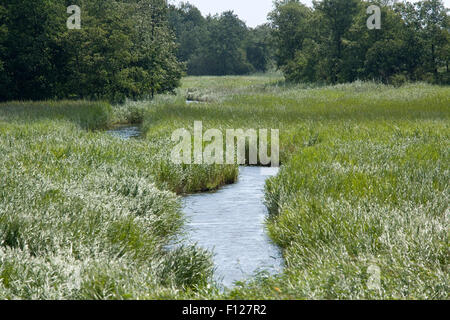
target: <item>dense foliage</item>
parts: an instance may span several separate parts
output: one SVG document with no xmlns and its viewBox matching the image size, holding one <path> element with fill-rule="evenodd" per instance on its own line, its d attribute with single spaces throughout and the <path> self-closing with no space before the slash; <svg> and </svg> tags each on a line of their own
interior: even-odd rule
<svg viewBox="0 0 450 320">
<path fill-rule="evenodd" d="M 56 99 L 106 99 L 118 102 L 127 98 L 137 99 L 172 90 L 178 86 L 184 70 L 190 75 L 234 75 L 268 71 L 276 64 L 284 73 L 288 81 L 307 82 L 341 83 L 367 79 L 396 84 L 417 80 L 438 83 L 450 83 L 448 64 L 450 57 L 449 16 L 441 0 L 423 0 L 415 3 L 390 1 L 338 0 L 315 1 L 312 8 L 305 6 L 298 0 L 277 0 L 269 17 L 269 23 L 251 29 L 231 11 L 217 15 L 204 17 L 196 7 L 188 3 L 182 3 L 178 6 L 170 5 L 164 0 L 115 0 L 111 1 L 91 0 L 58 1 L 4 0 L 0 6 L 0 101 L 19 99 L 25 100 Z M 82 12 L 82 29 L 70 30 L 66 27 L 67 5 L 80 5 Z M 382 12 L 382 25 L 380 30 L 368 30 L 366 22 L 369 16 L 366 11 L 370 4 L 380 5 Z"/>
<path fill-rule="evenodd" d="M 179 47 L 178 58 L 182 61 L 187 63 L 187 73 L 193 75 L 215 75 L 246 74 L 252 72 L 266 72 L 270 66 L 272 59 L 272 50 L 270 39 L 270 29 L 268 25 L 264 25 L 251 29 L 230 10 L 219 15 L 203 17 L 200 11 L 190 3 L 182 3 L 178 6 L 170 6 L 169 22 L 175 33 Z"/>
<path fill-rule="evenodd" d="M 223 75 L 244 74 L 256 71 L 268 71 L 274 59 L 277 65 L 284 73 L 288 81 L 307 82 L 341 83 L 367 79 L 396 84 L 419 80 L 437 83 L 450 83 L 448 64 L 450 56 L 449 40 L 450 40 L 448 11 L 441 0 L 423 0 L 415 3 L 394 1 L 334 0 L 315 1 L 312 8 L 306 6 L 299 0 L 279 0 L 274 3 L 275 8 L 269 15 L 270 24 L 262 25 L 252 29 L 231 12 L 225 12 L 220 15 L 203 17 L 196 7 L 188 3 L 182 3 L 178 6 L 170 6 L 169 22 L 175 33 L 179 47 L 178 58 L 187 64 L 188 75 Z M 366 24 L 369 17 L 367 7 L 375 4 L 381 8 L 381 29 L 369 29 Z"/>
<path fill-rule="evenodd" d="M 278 66 L 283 70 L 288 80 L 299 82 L 316 82 L 337 83 L 350 82 L 359 79 L 367 79 L 381 81 L 395 84 L 410 81 L 424 80 L 437 83 L 449 83 L 450 79 L 448 67 L 450 56 L 449 40 L 450 40 L 448 11 L 440 0 L 430 0 L 420 1 L 414 4 L 407 2 L 346 0 L 332 0 L 314 1 L 313 8 L 306 7 L 298 0 L 281 0 L 275 2 L 275 9 L 269 16 L 273 30 L 274 44 L 277 49 L 276 56 Z M 366 22 L 369 17 L 366 11 L 371 4 L 377 4 L 381 9 L 381 29 L 369 30 Z"/>
<path fill-rule="evenodd" d="M 112 1 L 90 0 L 67 1 L 53 0 L 37 1 L 23 0 L 5 0 L 0 8 L 0 100 L 23 99 L 78 98 L 122 100 L 126 97 L 136 98 L 172 90 L 178 86 L 182 73 L 182 66 L 178 62 L 175 55 L 176 48 L 173 36 L 167 25 L 167 6 L 165 0 L 118 0 Z M 65 24 L 70 15 L 66 11 L 68 6 L 73 4 L 81 6 L 81 30 L 69 30 Z"/>
</svg>

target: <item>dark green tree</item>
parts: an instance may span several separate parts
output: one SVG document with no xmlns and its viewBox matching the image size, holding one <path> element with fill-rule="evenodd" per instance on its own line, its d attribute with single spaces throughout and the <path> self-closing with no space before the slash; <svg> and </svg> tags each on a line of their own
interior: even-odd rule
<svg viewBox="0 0 450 320">
<path fill-rule="evenodd" d="M 419 39 L 415 37 L 414 24 L 408 26 L 402 16 L 405 8 L 400 10 L 399 6 L 395 11 L 391 6 L 387 6 L 374 2 L 381 7 L 382 21 L 382 28 L 379 30 L 368 30 L 365 26 L 367 15 L 361 16 L 356 20 L 352 29 L 359 31 L 351 34 L 351 39 L 360 49 L 358 57 L 358 66 L 360 72 L 357 73 L 358 78 L 375 80 L 386 82 L 390 82 L 394 76 L 402 78 L 405 80 L 413 80 L 414 76 L 414 71 L 421 62 L 422 57 L 421 48 Z M 365 14 L 364 9 L 361 14 Z"/>
<path fill-rule="evenodd" d="M 278 65 L 289 81 L 325 82 L 330 83 L 354 81 L 358 79 L 368 79 L 398 84 L 406 81 L 427 80 L 448 84 L 449 35 L 447 11 L 440 0 L 427 0 L 416 3 L 400 2 L 385 0 L 365 1 L 359 0 L 332 0 L 314 1 L 314 7 L 308 15 L 301 15 L 302 6 L 297 0 L 285 0 L 275 2 L 275 10 L 271 14 L 275 44 L 278 49 Z M 381 8 L 382 29 L 367 29 L 367 7 L 373 3 Z"/>
<path fill-rule="evenodd" d="M 188 3 L 182 3 L 177 6 L 169 5 L 169 22 L 176 35 L 178 47 L 177 55 L 180 61 L 185 62 L 187 66 L 187 73 L 193 75 L 212 75 L 243 74 L 255 71 L 264 72 L 269 68 L 273 60 L 273 49 L 270 26 L 264 25 L 251 29 L 247 28 L 244 22 L 231 12 L 226 12 L 220 15 L 204 17 L 196 7 Z"/>
<path fill-rule="evenodd" d="M 58 37 L 65 27 L 65 9 L 61 2 L 51 0 L 43 1 L 21 0 L 4 0 L 3 5 L 6 10 L 7 17 L 6 22 L 7 35 L 4 44 L 6 51 L 4 55 L 4 66 L 6 74 L 10 77 L 9 98 L 32 99 L 43 99 L 56 97 L 58 93 L 58 67 L 55 63 L 55 57 L 58 53 Z"/>
<path fill-rule="evenodd" d="M 137 31 L 135 39 L 135 45 L 138 58 L 136 66 L 145 72 L 142 84 L 150 89 L 152 97 L 157 93 L 171 91 L 179 86 L 181 77 L 184 69 L 183 65 L 179 63 L 176 57 L 177 48 L 174 35 L 169 28 L 168 19 L 168 8 L 165 0 L 137 0 L 137 15 L 134 17 L 137 22 Z"/>
<path fill-rule="evenodd" d="M 308 24 L 308 20 L 311 18 L 312 10 L 304 5 L 298 0 L 282 0 L 274 2 L 275 8 L 269 15 L 269 19 L 273 30 L 273 36 L 274 46 L 276 49 L 276 61 L 279 68 L 284 66 L 295 57 L 297 51 L 302 50 L 303 41 L 307 38 L 311 31 Z"/>
<path fill-rule="evenodd" d="M 448 51 L 447 54 L 445 48 L 448 48 L 448 37 L 449 29 L 447 11 L 442 1 L 440 0 L 426 0 L 418 3 L 417 5 L 422 28 L 423 38 L 425 43 L 425 47 L 427 59 L 425 60 L 428 70 L 432 72 L 436 82 L 439 82 L 439 68 L 448 61 Z"/>
<path fill-rule="evenodd" d="M 206 20 L 202 15 L 198 8 L 188 3 L 182 2 L 178 7 L 173 5 L 169 6 L 169 24 L 175 33 L 178 49 L 177 56 L 180 61 L 186 62 L 202 47 L 202 41 L 205 37 L 207 33 L 206 26 Z"/>
<path fill-rule="evenodd" d="M 70 0 L 65 1 L 57 0 L 34 1 L 30 0 L 5 0 L 4 9 L 0 9 L 0 58 L 3 71 L 0 81 L 4 82 L 8 78 L 8 89 L 3 91 L 0 99 L 41 99 L 64 98 L 107 99 L 113 101 L 122 101 L 127 97 L 135 99 L 153 95 L 157 93 L 171 91 L 179 85 L 183 67 L 176 59 L 176 47 L 173 35 L 168 27 L 167 16 L 167 5 L 165 0 Z M 66 25 L 68 15 L 66 11 L 68 5 L 80 5 L 82 12 L 81 30 L 69 30 Z"/>
<path fill-rule="evenodd" d="M 188 70 L 190 74 L 197 75 L 202 75 L 206 74 L 211 75 L 244 74 L 249 72 L 253 69 L 246 59 L 244 46 L 248 30 L 244 22 L 239 19 L 233 12 L 229 11 L 213 17 L 209 16 L 206 20 L 207 26 L 207 33 L 201 47 L 193 56 L 188 63 Z"/>
<path fill-rule="evenodd" d="M 0 100 L 7 100 L 9 93 L 10 81 L 7 73 L 5 69 L 5 59 L 6 49 L 4 45 L 7 38 L 7 30 L 6 21 L 7 13 L 6 8 L 0 5 Z"/>
<path fill-rule="evenodd" d="M 343 41 L 353 23 L 354 19 L 358 12 L 360 1 L 358 0 L 323 0 L 322 2 L 314 1 L 314 8 L 323 16 L 325 24 L 324 25 L 328 33 L 327 42 L 329 42 L 326 54 L 328 61 L 328 74 L 329 80 L 333 83 L 340 81 L 345 81 L 342 76 L 342 65 L 343 55 L 345 48 Z"/>
<path fill-rule="evenodd" d="M 272 42 L 271 34 L 272 30 L 268 24 L 264 24 L 253 29 L 249 30 L 247 39 L 246 48 L 246 56 L 248 61 L 252 66 L 255 71 L 261 72 L 265 72 L 269 69 L 274 58 L 274 47 L 271 42 Z"/>
</svg>

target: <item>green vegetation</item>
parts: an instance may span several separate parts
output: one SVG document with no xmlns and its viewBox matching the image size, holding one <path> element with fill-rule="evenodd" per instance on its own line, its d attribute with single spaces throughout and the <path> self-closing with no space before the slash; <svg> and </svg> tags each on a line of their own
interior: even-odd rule
<svg viewBox="0 0 450 320">
<path fill-rule="evenodd" d="M 191 4 L 182 2 L 179 6 L 169 5 L 169 24 L 175 33 L 178 46 L 178 59 L 186 63 L 188 75 L 241 75 L 253 72 L 266 72 L 273 64 L 273 48 L 270 37 L 271 29 L 267 24 L 251 29 L 231 11 L 227 11 L 219 15 L 203 17 L 198 9 Z"/>
<path fill-rule="evenodd" d="M 277 0 L 266 24 L 251 29 L 230 10 L 219 15 L 203 17 L 196 7 L 188 3 L 182 3 L 178 6 L 168 5 L 166 0 L 75 0 L 71 1 L 49 0 L 39 2 L 28 0 L 4 0 L 0 6 L 0 101 L 23 100 L 67 99 L 109 100 L 113 103 L 150 98 L 159 93 L 173 92 L 178 86 L 185 70 L 190 75 L 241 75 L 272 70 L 276 67 L 283 72 L 288 81 L 331 84 L 352 82 L 358 80 L 379 81 L 397 86 L 410 81 L 421 81 L 443 84 L 450 84 L 449 59 L 449 18 L 442 0 L 424 0 L 415 3 L 384 1 L 342 0 L 315 1 L 312 8 L 305 6 L 298 0 Z M 370 4 L 380 5 L 382 13 L 380 30 L 368 30 L 366 22 L 368 18 L 367 9 Z M 68 5 L 79 5 L 82 16 L 80 30 L 69 30 L 65 24 L 70 15 L 66 12 Z"/>
<path fill-rule="evenodd" d="M 300 0 L 276 0 L 274 4 L 274 9 L 269 15 L 269 23 L 250 29 L 232 12 L 225 12 L 220 15 L 203 17 L 196 7 L 188 3 L 182 3 L 177 7 L 169 6 L 169 24 L 175 32 L 178 46 L 178 58 L 187 64 L 187 74 L 192 75 L 226 75 L 247 74 L 251 72 L 266 72 L 275 66 L 282 71 L 288 81 L 332 84 L 352 82 L 358 80 L 374 80 L 395 85 L 400 85 L 409 81 L 423 81 L 445 84 L 450 84 L 449 61 L 449 49 L 450 39 L 448 10 L 441 0 L 424 0 L 415 2 L 344 0 L 331 0 L 315 1 L 312 7 L 305 6 Z M 381 29 L 369 30 L 367 26 L 368 15 L 367 10 L 372 4 L 381 7 Z"/>
<path fill-rule="evenodd" d="M 447 299 L 449 290 L 448 255 L 449 146 L 450 88 L 424 84 L 411 84 L 397 88 L 370 82 L 328 86 L 286 85 L 280 75 L 233 77 L 188 77 L 175 96 L 157 96 L 155 100 L 112 107 L 106 103 L 76 102 L 4 103 L 0 107 L 0 298 L 68 298 L 73 299 L 188 298 L 346 299 L 350 298 L 425 299 Z M 278 176 L 268 180 L 265 199 L 271 215 L 267 223 L 271 237 L 283 250 L 286 266 L 284 274 L 272 277 L 262 275 L 221 293 L 213 283 L 211 258 L 208 253 L 193 247 L 172 250 L 167 247 L 179 234 L 184 221 L 176 194 L 212 189 L 236 179 L 236 166 L 178 166 L 170 163 L 171 133 L 178 128 L 192 129 L 194 120 L 202 120 L 204 128 L 280 128 L 282 168 Z M 143 121 L 145 138 L 125 141 L 115 138 L 98 129 L 131 121 Z M 381 271 L 381 290 L 369 290 L 369 266 L 378 266 Z M 185 97 L 189 95 L 206 102 L 186 105 Z"/>
<path fill-rule="evenodd" d="M 125 1 L 81 0 L 68 1 L 54 0 L 39 1 L 21 0 L 3 0 L 0 9 L 0 101 L 17 100 L 68 99 L 106 99 L 112 101 L 122 101 L 126 98 L 138 99 L 164 92 L 172 91 L 178 86 L 183 70 L 175 55 L 176 48 L 173 36 L 167 25 L 167 6 L 165 0 L 129 0 Z M 81 30 L 69 30 L 65 24 L 70 15 L 66 13 L 69 5 L 79 5 L 81 9 Z"/>
<path fill-rule="evenodd" d="M 449 81 L 449 16 L 441 0 L 411 2 L 374 1 L 382 10 L 382 29 L 370 31 L 366 25 L 368 0 L 315 0 L 312 9 L 295 0 L 276 0 L 267 24 L 251 29 L 231 11 L 204 18 L 198 9 L 186 3 L 176 7 L 163 0 L 44 0 L 4 0 L 0 6 L 0 243 L 0 299 L 150 299 L 161 298 L 326 299 L 447 299 L 449 290 L 449 138 L 450 94 Z M 183 224 L 180 195 L 216 189 L 238 179 L 237 165 L 176 165 L 171 162 L 172 131 L 182 128 L 191 130 L 195 121 L 202 121 L 204 129 L 280 129 L 281 171 L 266 184 L 267 225 L 271 238 L 282 248 L 286 264 L 284 273 L 273 277 L 259 274 L 249 281 L 223 291 L 213 282 L 212 254 L 197 247 L 174 246 L 183 242 Z M 118 124 L 141 123 L 144 137 L 125 141 L 113 137 L 105 131 Z M 66 25 L 68 5 L 80 5 L 82 12 L 81 30 L 69 30 Z M 380 286 L 371 286 L 371 270 L 380 270 Z M 224 77 L 182 77 L 184 69 L 191 75 L 244 75 Z M 200 103 L 187 105 L 186 98 Z M 283 74 L 273 72 L 275 64 Z"/>
<path fill-rule="evenodd" d="M 284 274 L 279 277 L 260 277 L 225 294 L 226 298 L 311 299 L 365 299 L 376 298 L 399 299 L 447 299 L 449 289 L 448 266 L 448 225 L 449 115 L 450 91 L 448 87 L 439 87 L 422 84 L 407 85 L 400 88 L 372 83 L 356 83 L 327 87 L 283 86 L 276 77 L 264 77 L 186 78 L 183 88 L 209 103 L 185 106 L 172 104 L 149 112 L 148 127 L 152 132 L 153 124 L 166 135 L 163 123 L 170 121 L 172 127 L 191 127 L 194 120 L 202 120 L 204 128 L 280 128 L 282 169 L 279 175 L 267 182 L 266 201 L 271 214 L 268 224 L 271 237 L 283 250 L 287 266 Z M 368 290 L 369 266 L 377 266 L 381 271 L 381 290 Z"/>
<path fill-rule="evenodd" d="M 172 191 L 189 192 L 201 190 L 207 184 L 211 188 L 236 179 L 236 167 L 226 170 L 213 167 L 188 167 L 176 166 L 160 155 L 164 145 L 159 141 L 131 140 L 125 142 L 102 131 L 92 131 L 126 118 L 133 110 L 127 114 L 121 109 L 116 110 L 106 103 L 71 102 L 7 103 L 0 106 L 0 299 L 103 299 L 176 298 L 191 291 L 193 295 L 206 285 L 212 274 L 212 264 L 208 253 L 191 247 L 168 251 L 167 246 L 178 237 L 184 221 L 180 208 L 180 200 Z"/>
<path fill-rule="evenodd" d="M 423 81 L 450 84 L 450 75 L 448 67 L 450 56 L 449 45 L 450 41 L 448 8 L 446 8 L 441 0 L 425 0 L 414 3 L 395 1 L 332 0 L 314 1 L 313 9 L 305 6 L 298 0 L 277 0 L 275 4 L 275 9 L 269 16 L 272 25 L 277 64 L 291 82 L 320 82 L 333 84 L 351 82 L 358 80 L 375 80 L 396 85 L 409 81 Z M 375 4 L 381 8 L 381 29 L 369 30 L 366 23 L 368 18 L 367 7 Z"/>
</svg>

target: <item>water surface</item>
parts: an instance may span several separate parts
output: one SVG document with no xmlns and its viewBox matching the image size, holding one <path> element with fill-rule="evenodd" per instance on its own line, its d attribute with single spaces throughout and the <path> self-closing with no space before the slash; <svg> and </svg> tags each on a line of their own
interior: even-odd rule
<svg viewBox="0 0 450 320">
<path fill-rule="evenodd" d="M 227 287 L 233 286 L 234 282 L 250 279 L 257 272 L 264 271 L 270 274 L 281 273 L 283 266 L 283 261 L 281 253 L 278 247 L 272 243 L 266 232 L 265 225 L 265 220 L 267 216 L 267 210 L 264 204 L 264 188 L 266 179 L 277 174 L 279 168 L 240 167 L 239 179 L 237 183 L 226 186 L 215 192 L 190 195 L 183 198 L 183 210 L 189 221 L 186 226 L 187 240 L 213 252 L 216 270 L 215 277 L 217 281 Z M 139 126 L 119 126 L 108 132 L 112 135 L 126 140 L 132 138 L 140 136 L 141 132 Z"/>
<path fill-rule="evenodd" d="M 257 167 L 240 167 L 239 181 L 235 184 L 226 186 L 216 192 L 190 195 L 184 198 L 184 212 L 188 218 L 187 230 L 191 241 L 206 249 L 213 251 L 216 270 L 216 279 L 227 287 L 232 286 L 234 282 L 249 279 L 257 272 L 266 271 L 270 274 L 281 273 L 283 265 L 283 261 L 279 248 L 273 244 L 266 232 L 265 225 L 265 220 L 267 216 L 267 210 L 264 204 L 264 188 L 266 179 L 275 174 L 278 170 L 269 170 Z"/>
<path fill-rule="evenodd" d="M 132 138 L 136 138 L 141 136 L 141 129 L 139 126 L 125 125 L 119 125 L 112 129 L 107 132 L 113 136 L 126 140 Z"/>
</svg>

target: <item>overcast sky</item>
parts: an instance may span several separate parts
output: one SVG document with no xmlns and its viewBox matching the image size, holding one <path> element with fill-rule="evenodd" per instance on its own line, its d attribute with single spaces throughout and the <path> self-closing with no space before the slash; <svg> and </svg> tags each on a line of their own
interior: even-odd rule
<svg viewBox="0 0 450 320">
<path fill-rule="evenodd" d="M 203 15 L 221 13 L 225 11 L 232 10 L 243 20 L 244 20 L 250 28 L 267 22 L 267 14 L 273 9 L 273 0 L 187 0 L 183 1 L 179 0 L 169 0 L 169 2 L 177 4 L 181 2 L 189 2 L 199 8 Z M 312 0 L 302 0 L 303 3 L 312 6 Z M 450 8 L 450 0 L 444 0 L 446 7 Z"/>
</svg>

